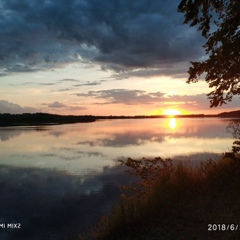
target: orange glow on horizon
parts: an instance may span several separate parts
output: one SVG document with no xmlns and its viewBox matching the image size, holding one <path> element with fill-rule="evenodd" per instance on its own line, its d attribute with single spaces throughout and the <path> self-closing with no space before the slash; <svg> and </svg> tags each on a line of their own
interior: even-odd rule
<svg viewBox="0 0 240 240">
<path fill-rule="evenodd" d="M 155 110 L 150 112 L 149 114 L 152 115 L 164 115 L 169 117 L 173 117 L 179 115 L 184 115 L 193 114 L 190 111 L 177 108 L 178 107 L 173 107 L 171 108 L 155 109 Z"/>
<path fill-rule="evenodd" d="M 182 115 L 182 112 L 180 110 L 176 109 L 167 109 L 163 111 L 164 116 L 165 115 L 172 116 L 178 115 Z"/>
</svg>

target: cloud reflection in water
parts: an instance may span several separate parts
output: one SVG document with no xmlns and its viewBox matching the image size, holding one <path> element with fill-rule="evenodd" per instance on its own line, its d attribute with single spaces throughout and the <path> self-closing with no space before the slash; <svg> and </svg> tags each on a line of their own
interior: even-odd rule
<svg viewBox="0 0 240 240">
<path fill-rule="evenodd" d="M 102 174 L 95 174 L 87 178 L 70 175 L 65 172 L 45 170 L 33 168 L 19 168 L 0 165 L 0 203 L 1 207 L 0 209 L 1 223 L 7 223 L 14 222 L 21 223 L 21 229 L 5 229 L 0 231 L 0 238 L 7 240 L 24 240 L 28 239 L 35 240 L 42 239 L 76 239 L 79 233 L 86 231 L 97 220 L 100 215 L 104 214 L 110 210 L 112 205 L 119 200 L 120 191 L 119 190 L 119 185 L 130 181 L 130 176 L 127 176 L 119 166 L 104 168 Z"/>
</svg>

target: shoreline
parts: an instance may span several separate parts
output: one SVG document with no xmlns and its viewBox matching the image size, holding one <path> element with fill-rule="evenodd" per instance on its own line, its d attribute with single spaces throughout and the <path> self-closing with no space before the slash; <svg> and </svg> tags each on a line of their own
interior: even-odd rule
<svg viewBox="0 0 240 240">
<path fill-rule="evenodd" d="M 111 115 L 107 116 L 82 115 L 76 116 L 78 115 L 61 115 L 45 113 L 38 113 L 10 114 L 8 113 L 0 114 L 0 127 L 23 126 L 46 126 L 66 124 L 83 123 L 94 122 L 98 120 L 106 120 L 129 119 L 145 119 L 168 118 L 194 118 L 192 119 L 201 118 L 218 118 L 225 119 L 229 118 L 234 119 L 240 119 L 240 111 L 235 112 L 222 113 L 215 115 L 196 114 L 180 115 L 166 116 L 168 115 L 147 115 L 125 116 L 115 116 Z"/>
</svg>

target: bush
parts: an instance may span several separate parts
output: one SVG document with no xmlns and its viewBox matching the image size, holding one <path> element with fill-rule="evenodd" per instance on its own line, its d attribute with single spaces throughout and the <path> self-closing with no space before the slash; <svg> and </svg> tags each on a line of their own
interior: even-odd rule
<svg viewBox="0 0 240 240">
<path fill-rule="evenodd" d="M 159 157 L 152 159 L 145 159 L 135 160 L 130 158 L 125 161 L 121 161 L 121 164 L 129 168 L 127 171 L 131 174 L 136 176 L 140 179 L 134 185 L 121 187 L 124 190 L 129 190 L 134 191 L 132 195 L 128 197 L 122 193 L 120 202 L 108 216 L 104 216 L 99 223 L 84 239 L 97 239 L 101 240 L 124 239 L 167 239 L 178 238 L 180 235 L 188 237 L 192 234 L 190 238 L 200 239 L 204 238 L 202 231 L 207 228 L 207 223 L 225 221 L 231 212 L 231 223 L 238 223 L 240 215 L 236 209 L 240 210 L 239 200 L 240 188 L 240 160 L 235 157 L 224 156 L 218 161 L 208 160 L 202 163 L 198 166 L 194 166 L 181 163 L 174 166 L 172 160 L 168 159 L 164 160 Z M 240 237 L 238 233 L 231 233 L 235 236 Z M 207 231 L 205 231 L 206 239 L 208 239 Z M 147 237 L 151 235 L 151 238 Z"/>
</svg>

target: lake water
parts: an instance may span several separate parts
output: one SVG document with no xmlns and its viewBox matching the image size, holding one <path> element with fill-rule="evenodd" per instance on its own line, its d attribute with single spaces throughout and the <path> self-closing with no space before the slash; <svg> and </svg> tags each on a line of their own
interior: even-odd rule
<svg viewBox="0 0 240 240">
<path fill-rule="evenodd" d="M 172 158 L 178 161 L 189 161 L 198 162 L 210 158 L 217 158 L 221 153 L 231 150 L 233 140 L 231 134 L 226 129 L 230 120 L 226 119 L 210 118 L 189 119 L 185 118 L 162 118 L 157 119 L 136 119 L 99 121 L 87 123 L 48 126 L 0 127 L 0 239 L 12 240 L 19 239 L 37 239 L 41 240 L 56 239 L 74 239 L 96 221 L 99 216 L 109 211 L 114 203 L 118 201 L 120 192 L 118 186 L 127 183 L 129 179 L 118 164 L 117 160 L 129 157 L 136 158 L 161 156 L 163 158 Z M 17 223 L 17 225 L 9 225 L 9 223 Z"/>
</svg>

